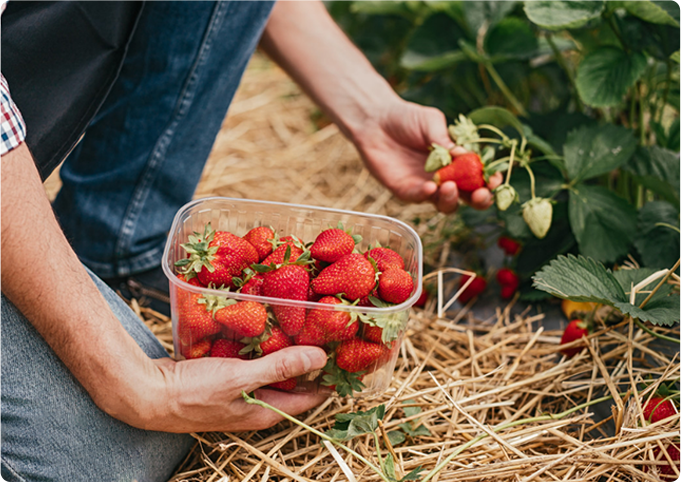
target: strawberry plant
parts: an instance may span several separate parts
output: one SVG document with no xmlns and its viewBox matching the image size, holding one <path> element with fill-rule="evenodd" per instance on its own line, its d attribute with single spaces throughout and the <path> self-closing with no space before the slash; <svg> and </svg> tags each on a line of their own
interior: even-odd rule
<svg viewBox="0 0 681 482">
<path fill-rule="evenodd" d="M 483 213 L 464 207 L 438 230 L 442 237 L 425 243 L 433 249 L 446 242 L 457 243 L 457 249 L 472 251 L 470 265 L 482 268 L 484 252 L 495 240 L 489 238 L 490 226 L 497 228 L 497 235 L 511 238 L 524 247 L 513 258 L 511 267 L 521 277 L 521 297 L 529 301 L 545 296 L 532 288 L 530 277 L 558 255 L 583 255 L 612 268 L 632 256 L 640 266 L 653 269 L 671 268 L 679 254 L 679 6 L 673 2 L 643 0 L 638 2 L 608 1 L 579 2 L 559 1 L 500 2 L 488 1 L 450 2 L 331 2 L 330 12 L 404 98 L 440 108 L 449 118 L 451 139 L 475 154 L 480 161 L 456 170 L 457 158 L 451 159 L 446 149 L 434 145 L 424 167 L 440 180 L 444 174 L 464 185 L 498 171 L 505 172 L 505 182 L 495 190 L 496 205 Z"/>
</svg>

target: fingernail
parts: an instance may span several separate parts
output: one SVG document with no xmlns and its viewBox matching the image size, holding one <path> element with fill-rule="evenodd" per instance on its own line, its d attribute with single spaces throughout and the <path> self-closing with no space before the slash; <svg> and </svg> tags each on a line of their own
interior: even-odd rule
<svg viewBox="0 0 681 482">
<path fill-rule="evenodd" d="M 313 349 L 315 350 L 308 350 L 304 351 L 301 355 L 303 362 L 303 367 L 305 372 L 308 372 L 314 369 L 318 369 L 323 367 L 326 363 L 326 354 L 321 350 Z"/>
</svg>

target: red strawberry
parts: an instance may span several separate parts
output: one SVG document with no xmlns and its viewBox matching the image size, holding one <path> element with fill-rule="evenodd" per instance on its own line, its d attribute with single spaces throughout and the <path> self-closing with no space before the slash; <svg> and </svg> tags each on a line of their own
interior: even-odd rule
<svg viewBox="0 0 681 482">
<path fill-rule="evenodd" d="M 300 345 L 318 346 L 321 347 L 327 343 L 326 336 L 315 322 L 312 321 L 308 323 L 306 319 L 302 329 L 294 338 L 295 344 Z"/>
<path fill-rule="evenodd" d="M 354 337 L 358 331 L 359 325 L 357 317 L 348 312 L 332 310 L 318 309 L 311 309 L 306 317 L 305 324 L 318 327 L 327 342 L 348 340 Z M 339 305 L 344 303 L 337 298 L 332 296 L 325 296 L 318 302 L 322 304 Z"/>
<path fill-rule="evenodd" d="M 189 256 L 176 262 L 176 266 L 182 267 L 184 273 L 196 272 L 201 283 L 205 286 L 212 283 L 216 286 L 232 286 L 232 277 L 238 277 L 245 268 L 258 261 L 258 254 L 254 247 L 247 241 L 226 231 L 213 231 L 209 222 L 205 228 L 203 236 L 197 233 L 189 237 L 189 241 L 181 245 L 187 252 Z"/>
<path fill-rule="evenodd" d="M 675 406 L 671 400 L 666 400 L 662 397 L 654 396 L 647 401 L 643 407 L 643 412 L 645 420 L 651 423 L 655 423 L 656 422 L 672 416 L 677 413 Z"/>
<path fill-rule="evenodd" d="M 257 273 L 247 281 L 243 285 L 240 290 L 240 293 L 252 295 L 261 296 L 262 289 L 262 285 L 264 278 L 263 274 Z"/>
<path fill-rule="evenodd" d="M 366 252 L 364 257 L 371 257 L 376 263 L 379 272 L 383 272 L 390 268 L 397 268 L 404 269 L 405 265 L 401 256 L 396 252 L 390 248 L 376 247 Z"/>
<path fill-rule="evenodd" d="M 268 387 L 272 388 L 286 391 L 290 391 L 294 389 L 297 385 L 297 381 L 295 378 L 291 378 L 280 382 L 276 382 L 268 385 Z"/>
<path fill-rule="evenodd" d="M 261 226 L 252 229 L 242 237 L 252 245 L 253 245 L 258 255 L 258 262 L 259 262 L 266 258 L 274 250 L 271 242 L 275 237 L 275 233 L 270 227 Z"/>
<path fill-rule="evenodd" d="M 369 297 L 379 298 L 378 292 L 378 288 L 376 286 L 368 295 L 361 298 L 360 299 L 358 303 L 358 306 L 374 307 L 375 306 L 372 302 Z"/>
<path fill-rule="evenodd" d="M 521 244 L 517 241 L 507 236 L 500 236 L 496 244 L 504 251 L 506 255 L 511 256 L 515 256 L 519 252 L 521 248 Z"/>
<path fill-rule="evenodd" d="M 349 372 L 353 373 L 366 370 L 380 358 L 386 351 L 384 345 L 370 342 L 355 338 L 341 343 L 336 350 L 336 363 L 338 367 Z"/>
<path fill-rule="evenodd" d="M 212 314 L 212 306 L 201 294 L 185 292 L 188 296 L 178 305 L 178 335 L 180 339 L 184 344 L 189 345 L 199 340 L 218 333 L 221 329 L 221 325 L 214 320 Z"/>
<path fill-rule="evenodd" d="M 236 358 L 245 360 L 249 358 L 248 354 L 241 354 L 239 353 L 246 345 L 240 342 L 223 339 L 219 339 L 214 342 L 210 352 L 210 356 L 213 357 Z"/>
<path fill-rule="evenodd" d="M 290 247 L 290 252 L 289 261 L 295 261 L 299 256 L 303 254 L 304 250 L 302 247 L 298 246 L 296 242 L 292 241 L 288 241 L 278 247 L 268 256 L 262 261 L 262 264 L 269 266 L 273 264 L 278 265 L 284 263 L 285 254 L 287 250 L 287 247 Z"/>
<path fill-rule="evenodd" d="M 299 300 L 303 301 L 307 300 L 309 286 L 310 282 L 308 273 L 304 267 L 299 265 L 285 265 L 264 274 L 264 280 L 262 286 L 262 296 L 294 300 Z M 281 327 L 288 335 L 295 336 L 302 329 L 305 319 L 305 308 L 279 305 L 273 305 L 272 309 Z"/>
<path fill-rule="evenodd" d="M 212 343 L 211 340 L 206 338 L 193 343 L 185 344 L 180 343 L 180 351 L 183 356 L 187 359 L 192 359 L 204 357 L 208 355 L 211 350 Z"/>
<path fill-rule="evenodd" d="M 363 330 L 363 338 L 368 341 L 375 343 L 382 343 L 383 328 L 377 326 L 373 326 L 365 324 Z"/>
<path fill-rule="evenodd" d="M 517 290 L 517 286 L 513 285 L 507 285 L 502 287 L 500 291 L 500 295 L 502 299 L 512 299 L 515 294 Z"/>
<path fill-rule="evenodd" d="M 238 338 L 260 336 L 265 330 L 267 319 L 267 312 L 264 306 L 258 302 L 250 301 L 246 301 L 234 302 L 234 300 L 227 300 L 228 305 L 217 309 L 214 314 L 214 320 L 226 327 L 234 332 Z"/>
<path fill-rule="evenodd" d="M 316 293 L 326 295 L 333 295 L 344 294 L 347 299 L 354 301 L 370 294 L 376 284 L 376 273 L 373 266 L 363 255 L 357 253 L 353 253 L 343 257 L 322 271 L 312 282 L 312 288 Z"/>
<path fill-rule="evenodd" d="M 450 164 L 438 170 L 433 177 L 434 182 L 439 186 L 446 181 L 455 181 L 459 190 L 465 193 L 470 193 L 486 185 L 484 177 L 484 171 L 482 162 L 477 154 L 471 152 L 455 157 Z"/>
<path fill-rule="evenodd" d="M 563 345 L 582 338 L 582 336 L 587 336 L 589 333 L 588 325 L 583 321 L 579 319 L 572 319 L 569 323 L 563 333 L 561 339 L 560 344 Z M 575 347 L 559 350 L 570 359 L 585 348 L 584 346 L 575 346 Z"/>
<path fill-rule="evenodd" d="M 421 294 L 417 301 L 414 304 L 415 307 L 423 308 L 425 305 L 428 299 L 428 293 L 425 288 L 423 286 Z"/>
<path fill-rule="evenodd" d="M 311 285 L 308 289 L 308 295 L 307 300 L 313 302 L 318 302 L 323 296 L 316 293 L 312 290 Z"/>
<path fill-rule="evenodd" d="M 352 253 L 355 246 L 355 241 L 352 236 L 341 229 L 337 228 L 332 228 L 321 232 L 317 237 L 310 249 L 312 258 L 329 263 L 333 263 L 345 255 Z"/>
<path fill-rule="evenodd" d="M 659 475 L 661 479 L 666 481 L 679 480 L 677 473 L 669 462 L 659 446 L 656 446 L 653 450 L 654 460 L 666 462 L 665 464 L 656 466 Z M 671 460 L 675 462 L 676 467 L 681 473 L 680 454 L 679 445 L 670 443 L 665 448 Z M 649 472 L 652 471 L 651 466 L 644 466 L 645 472 Z"/>
<path fill-rule="evenodd" d="M 291 338 L 279 327 L 273 326 L 269 335 L 269 336 L 264 337 L 264 340 L 260 342 L 259 346 L 263 356 L 270 354 L 293 345 L 294 344 Z"/>
<path fill-rule="evenodd" d="M 407 300 L 411 294 L 414 287 L 412 278 L 410 274 L 402 269 L 398 268 L 389 268 L 379 276 L 378 291 L 380 298 L 387 302 L 398 304 Z"/>
<path fill-rule="evenodd" d="M 460 294 L 458 300 L 463 304 L 465 304 L 475 297 L 481 294 L 487 287 L 487 283 L 485 279 L 479 276 L 476 276 L 466 289 Z M 470 277 L 466 275 L 463 275 L 459 284 L 459 288 L 463 287 L 464 285 Z"/>
<path fill-rule="evenodd" d="M 497 272 L 496 278 L 499 284 L 503 286 L 518 286 L 520 282 L 519 278 L 516 273 L 512 270 L 508 268 L 500 268 Z"/>
</svg>

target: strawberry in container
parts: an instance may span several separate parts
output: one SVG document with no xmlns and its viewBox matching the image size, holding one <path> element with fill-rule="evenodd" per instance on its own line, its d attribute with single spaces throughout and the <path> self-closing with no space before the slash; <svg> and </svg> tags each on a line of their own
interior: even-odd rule
<svg viewBox="0 0 681 482">
<path fill-rule="evenodd" d="M 294 345 L 308 345 L 324 348 L 328 357 L 326 368 L 275 384 L 268 388 L 299 392 L 336 392 L 341 395 L 365 396 L 378 394 L 388 388 L 409 315 L 409 309 L 421 296 L 422 276 L 420 239 L 408 225 L 388 217 L 306 206 L 224 198 L 209 198 L 188 203 L 176 216 L 164 254 L 163 268 L 171 283 L 171 308 L 176 358 L 221 357 L 248 360 L 266 356 Z"/>
</svg>

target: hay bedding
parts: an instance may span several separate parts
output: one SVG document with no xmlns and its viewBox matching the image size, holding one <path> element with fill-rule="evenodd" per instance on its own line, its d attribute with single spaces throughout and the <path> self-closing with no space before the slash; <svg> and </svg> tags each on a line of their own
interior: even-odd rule
<svg viewBox="0 0 681 482">
<path fill-rule="evenodd" d="M 422 477 L 436 467 L 443 466 L 432 481 L 657 481 L 653 450 L 677 439 L 679 432 L 679 415 L 653 425 L 643 425 L 641 407 L 660 381 L 678 380 L 680 368 L 677 354 L 667 356 L 658 352 L 659 342 L 626 319 L 602 329 L 590 337 L 590 348 L 569 361 L 558 354 L 560 332 L 542 329 L 543 314 L 531 311 L 511 315 L 512 304 L 496 309 L 496 315 L 486 320 L 475 319 L 475 304 L 453 312 L 442 309 L 453 292 L 450 270 L 445 267 L 449 246 L 428 256 L 439 271 L 431 274 L 442 292 L 440 303 L 432 299 L 425 310 L 414 309 L 391 387 L 386 394 L 371 401 L 333 398 L 300 418 L 321 432 L 333 427 L 334 414 L 365 410 L 384 402 L 387 410 L 382 426 L 387 433 L 408 421 L 415 428 L 422 424 L 430 433 L 381 451 L 394 453 L 398 476 L 423 465 Z M 418 216 L 436 225 L 444 219 L 428 205 L 406 205 L 392 198 L 363 168 L 352 145 L 331 125 L 313 125 L 314 106 L 280 70 L 258 55 L 250 65 L 213 150 L 196 196 L 216 195 L 316 205 L 390 215 L 409 222 Z M 193 434 L 198 442 L 171 481 L 223 482 L 227 481 L 380 480 L 376 474 L 343 451 L 321 443 L 317 436 L 287 420 L 269 430 L 237 434 L 217 433 Z M 131 301 L 132 306 L 170 352 L 173 347 L 170 320 Z M 374 437 L 360 436 L 346 444 L 377 465 Z M 622 392 L 627 394 L 576 410 L 578 406 Z M 407 416 L 404 408 L 421 407 L 419 414 Z M 48 192 L 56 192 L 58 181 L 48 181 Z M 678 339 L 678 326 L 674 331 L 658 330 Z M 642 382 L 652 379 L 657 382 L 643 390 Z"/>
</svg>

